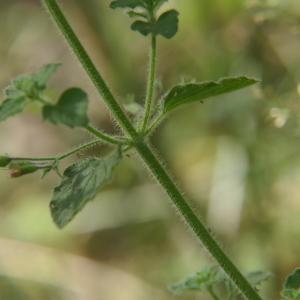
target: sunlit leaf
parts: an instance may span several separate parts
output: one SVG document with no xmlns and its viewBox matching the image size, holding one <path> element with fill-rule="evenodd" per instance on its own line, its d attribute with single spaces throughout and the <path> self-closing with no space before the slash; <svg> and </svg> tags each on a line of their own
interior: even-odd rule
<svg viewBox="0 0 300 300">
<path fill-rule="evenodd" d="M 62 228 L 70 222 L 75 216 L 88 202 L 94 198 L 99 190 L 107 183 L 111 180 L 112 172 L 121 159 L 121 154 L 119 150 L 107 157 L 102 159 L 91 158 L 83 160 L 72 165 L 65 170 L 61 184 L 55 188 L 53 197 L 50 206 L 53 219 L 59 228 Z"/>
<path fill-rule="evenodd" d="M 87 116 L 88 104 L 88 98 L 85 92 L 78 88 L 71 88 L 64 92 L 56 105 L 45 105 L 43 108 L 43 115 L 44 119 L 54 124 L 63 124 L 72 128 L 77 127 L 84 127 L 89 124 L 89 120 Z"/>
<path fill-rule="evenodd" d="M 235 91 L 249 86 L 259 82 L 255 79 L 242 76 L 240 77 L 227 78 L 217 81 L 211 81 L 199 83 L 193 83 L 175 86 L 164 96 L 163 101 L 164 111 L 166 112 L 170 111 L 179 106 L 185 104 L 197 101 L 201 101 L 208 98 Z"/>
</svg>

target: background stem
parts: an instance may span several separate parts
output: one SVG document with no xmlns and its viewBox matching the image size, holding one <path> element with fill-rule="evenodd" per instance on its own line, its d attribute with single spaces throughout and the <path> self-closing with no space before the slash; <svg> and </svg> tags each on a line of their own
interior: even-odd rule
<svg viewBox="0 0 300 300">
<path fill-rule="evenodd" d="M 56 24 L 65 37 L 71 48 L 79 60 L 97 89 L 119 124 L 131 138 L 134 146 L 139 154 L 146 164 L 149 169 L 170 197 L 177 210 L 187 224 L 193 231 L 213 258 L 215 259 L 227 275 L 235 284 L 246 300 L 260 300 L 262 299 L 255 290 L 235 266 L 223 251 L 205 226 L 197 217 L 188 204 L 183 195 L 177 187 L 172 179 L 162 165 L 149 146 L 145 143 L 143 138 L 139 135 L 115 99 L 98 71 L 68 22 L 64 16 L 56 0 L 42 0 Z"/>
</svg>

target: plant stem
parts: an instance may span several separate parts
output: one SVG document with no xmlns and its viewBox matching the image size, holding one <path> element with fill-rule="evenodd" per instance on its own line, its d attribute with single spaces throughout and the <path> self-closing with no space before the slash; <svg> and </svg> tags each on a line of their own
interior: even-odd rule
<svg viewBox="0 0 300 300">
<path fill-rule="evenodd" d="M 97 137 L 104 142 L 107 143 L 118 145 L 128 144 L 128 141 L 125 139 L 120 138 L 111 136 L 111 135 L 106 134 L 99 130 L 89 125 L 85 127 L 89 132 Z"/>
<path fill-rule="evenodd" d="M 26 157 L 12 157 L 11 159 L 15 161 L 37 161 L 35 162 L 42 161 L 57 161 L 62 160 L 74 154 L 92 146 L 102 143 L 102 140 L 98 139 L 81 145 L 69 151 L 57 156 L 47 157 L 30 157 L 32 158 Z"/>
<path fill-rule="evenodd" d="M 119 124 L 122 128 L 131 138 L 134 146 L 139 154 L 155 177 L 165 190 L 170 197 L 182 217 L 193 231 L 204 246 L 212 256 L 219 264 L 228 276 L 235 284 L 245 298 L 249 300 L 262 300 L 255 290 L 226 255 L 205 226 L 197 217 L 188 204 L 184 197 L 158 159 L 154 154 L 151 148 L 145 143 L 143 138 L 138 133 L 127 117 L 114 97 L 90 58 L 59 7 L 56 0 L 42 0 L 56 24 L 65 37 L 71 48 L 79 60 L 97 89 Z"/>
<path fill-rule="evenodd" d="M 146 130 L 148 125 L 149 120 L 151 115 L 153 102 L 154 89 L 155 81 L 156 70 L 157 50 L 157 43 L 156 36 L 153 34 L 151 37 L 151 49 L 150 53 L 149 70 L 147 88 L 146 98 L 145 105 L 145 113 L 143 121 L 142 129 L 142 133 L 145 133 Z"/>
</svg>

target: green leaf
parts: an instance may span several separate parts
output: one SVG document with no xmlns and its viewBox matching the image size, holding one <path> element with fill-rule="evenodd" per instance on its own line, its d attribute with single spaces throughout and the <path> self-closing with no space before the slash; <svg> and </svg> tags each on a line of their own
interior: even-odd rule
<svg viewBox="0 0 300 300">
<path fill-rule="evenodd" d="M 7 167 L 12 160 L 9 156 L 5 155 L 3 156 L 2 154 L 0 157 L 0 167 Z"/>
<path fill-rule="evenodd" d="M 178 106 L 189 103 L 199 101 L 215 96 L 235 91 L 257 83 L 259 80 L 242 76 L 240 77 L 227 78 L 217 81 L 211 81 L 199 83 L 193 83 L 182 85 L 178 85 L 173 88 L 164 96 L 163 100 L 164 112 L 168 112 L 172 110 Z"/>
<path fill-rule="evenodd" d="M 131 25 L 131 29 L 140 33 L 145 36 L 149 35 L 149 34 L 154 32 L 153 25 L 148 22 L 142 21 L 138 20 L 140 21 L 136 21 Z"/>
<path fill-rule="evenodd" d="M 91 200 L 95 197 L 99 189 L 100 189 L 111 180 L 112 172 L 121 159 L 121 153 L 119 149 L 111 155 L 103 159 L 98 159 L 94 158 L 83 160 L 72 165 L 65 170 L 61 184 L 55 188 L 53 198 L 50 204 L 51 212 L 54 221 L 59 228 L 62 228 L 69 223 L 82 208 Z"/>
<path fill-rule="evenodd" d="M 157 21 L 155 25 L 155 34 L 159 34 L 166 38 L 170 39 L 171 38 L 177 33 L 178 29 L 178 24 L 179 20 L 178 17 L 179 13 L 175 10 L 169 10 L 161 15 Z"/>
<path fill-rule="evenodd" d="M 220 277 L 219 271 L 218 267 L 213 266 L 200 271 L 189 277 L 181 282 L 169 286 L 170 291 L 174 293 L 175 294 L 180 294 L 186 291 L 204 291 L 218 283 L 222 281 L 222 277 Z"/>
<path fill-rule="evenodd" d="M 72 128 L 77 127 L 84 127 L 89 124 L 89 120 L 87 116 L 88 104 L 88 97 L 85 92 L 78 88 L 71 88 L 64 92 L 56 105 L 45 105 L 43 108 L 43 118 L 48 121 L 54 124 L 63 124 L 67 126 Z"/>
<path fill-rule="evenodd" d="M 157 21 L 155 23 L 142 21 L 139 20 L 134 22 L 131 26 L 132 31 L 137 31 L 141 33 L 142 35 L 146 36 L 150 34 L 158 35 L 162 35 L 164 37 L 169 39 L 171 38 L 177 33 L 178 29 L 178 17 L 179 13 L 175 10 L 170 10 L 161 15 Z"/>
<path fill-rule="evenodd" d="M 48 64 L 44 66 L 37 72 L 37 73 L 33 75 L 35 83 L 39 88 L 40 89 L 44 90 L 46 87 L 49 80 L 57 71 L 60 66 L 61 68 L 61 64 Z"/>
<path fill-rule="evenodd" d="M 284 284 L 282 295 L 285 298 L 283 299 L 292 300 L 299 300 L 300 298 L 300 267 L 293 272 L 293 273 L 288 276 Z"/>
<path fill-rule="evenodd" d="M 36 100 L 40 101 L 40 98 L 42 98 L 42 94 L 46 88 L 47 83 L 50 78 L 57 70 L 60 64 L 49 64 L 41 68 L 37 73 L 29 75 L 22 75 L 13 80 L 9 86 L 4 90 L 4 92 L 6 99 L 0 107 L 0 122 L 10 117 L 22 112 L 28 103 Z"/>
<path fill-rule="evenodd" d="M 116 0 L 111 2 L 110 6 L 112 9 L 121 8 L 129 8 L 134 9 L 138 7 L 145 7 L 144 1 L 138 0 Z"/>
<path fill-rule="evenodd" d="M 2 104 L 0 107 L 0 122 L 5 120 L 10 117 L 22 112 L 25 108 L 27 104 L 29 101 L 24 97 L 19 97 L 21 98 L 16 98 L 6 99 Z"/>
<path fill-rule="evenodd" d="M 140 18 L 147 19 L 147 15 L 144 13 L 134 11 L 130 11 L 127 13 L 130 18 L 135 18 L 139 17 Z"/>
<path fill-rule="evenodd" d="M 5 90 L 5 94 L 7 98 L 13 98 L 26 97 L 36 101 L 35 97 L 37 97 L 46 89 L 47 83 L 52 75 L 54 74 L 61 65 L 62 64 L 47 64 L 40 69 L 37 73 L 25 75 L 18 76 Z"/>
</svg>

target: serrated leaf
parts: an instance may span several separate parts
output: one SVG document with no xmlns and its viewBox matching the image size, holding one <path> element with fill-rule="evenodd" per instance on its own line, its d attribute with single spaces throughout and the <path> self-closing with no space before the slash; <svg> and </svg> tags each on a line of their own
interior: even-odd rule
<svg viewBox="0 0 300 300">
<path fill-rule="evenodd" d="M 63 124 L 67 126 L 72 128 L 77 127 L 84 127 L 89 124 L 89 120 L 87 116 L 88 104 L 88 97 L 85 92 L 78 88 L 71 88 L 64 92 L 56 105 L 45 105 L 43 108 L 43 118 L 48 121 L 54 124 Z"/>
<path fill-rule="evenodd" d="M 244 88 L 257 83 L 259 80 L 242 76 L 240 77 L 227 78 L 217 81 L 211 81 L 199 83 L 194 83 L 176 86 L 169 91 L 164 97 L 163 100 L 164 112 L 168 112 L 181 105 L 193 102 L 200 101 L 212 97 L 231 92 Z"/>
<path fill-rule="evenodd" d="M 178 29 L 178 24 L 179 20 L 178 17 L 179 13 L 175 10 L 171 10 L 162 14 L 157 21 L 155 25 L 155 32 L 157 35 L 159 34 L 166 38 L 170 39 L 171 38 L 177 33 Z"/>
<path fill-rule="evenodd" d="M 210 267 L 206 269 L 205 269 L 194 274 L 181 282 L 169 286 L 170 291 L 174 293 L 175 294 L 180 294 L 186 291 L 192 291 L 190 290 L 199 291 L 204 291 L 208 288 L 213 286 L 221 281 L 222 281 L 222 279 L 219 275 L 219 271 L 218 267 Z"/>
<path fill-rule="evenodd" d="M 300 298 L 300 267 L 293 272 L 293 273 L 288 276 L 284 284 L 282 295 L 286 300 L 299 300 Z"/>
<path fill-rule="evenodd" d="M 145 7 L 145 5 L 143 1 L 139 0 L 116 0 L 111 2 L 110 6 L 112 9 L 121 8 L 129 8 L 134 9 L 138 7 Z"/>
<path fill-rule="evenodd" d="M 10 117 L 22 112 L 26 106 L 28 102 L 28 100 L 24 97 L 19 97 L 21 98 L 16 98 L 6 99 L 2 104 L 0 107 L 0 122 L 5 120 Z"/>
<path fill-rule="evenodd" d="M 119 150 L 111 155 L 103 159 L 92 158 L 83 160 L 72 165 L 65 170 L 61 184 L 55 188 L 53 198 L 50 204 L 51 213 L 54 221 L 59 228 L 62 228 L 67 225 L 88 202 L 94 198 L 99 190 L 107 183 L 111 180 L 112 172 L 121 159 L 121 154 Z"/>
</svg>

